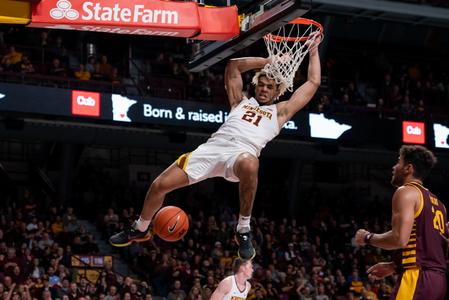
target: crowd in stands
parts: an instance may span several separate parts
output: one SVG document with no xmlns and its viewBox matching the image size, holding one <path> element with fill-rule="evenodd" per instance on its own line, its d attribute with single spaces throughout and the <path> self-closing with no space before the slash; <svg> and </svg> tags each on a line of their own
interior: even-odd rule
<svg viewBox="0 0 449 300">
<path fill-rule="evenodd" d="M 118 67 L 110 63 L 107 55 L 89 55 L 84 61 L 72 46 L 72 50 L 65 43 L 61 35 L 50 34 L 46 30 L 32 31 L 20 30 L 16 28 L 10 28 L 4 30 L 0 36 L 0 55 L 1 59 L 0 70 L 9 81 L 16 81 L 21 82 L 25 76 L 28 82 L 39 80 L 45 83 L 52 83 L 56 86 L 67 87 L 67 86 L 76 87 L 78 86 L 87 87 L 93 86 L 94 89 L 119 90 L 122 85 L 122 78 L 120 73 Z M 86 81 L 92 84 L 82 84 Z"/>
<path fill-rule="evenodd" d="M 324 197 L 321 193 L 310 191 L 305 197 L 309 199 L 310 204 L 304 203 L 301 214 L 310 216 L 298 219 L 290 218 L 279 218 L 260 212 L 253 216 L 252 226 L 257 255 L 254 261 L 254 273 L 251 282 L 253 287 L 247 299 L 283 300 L 306 299 L 322 300 L 331 299 L 347 300 L 352 299 L 388 299 L 397 277 L 391 277 L 380 282 L 367 277 L 366 269 L 373 264 L 390 259 L 390 253 L 373 248 L 358 248 L 353 244 L 352 238 L 357 228 L 362 225 L 379 233 L 388 228 L 388 204 L 375 203 L 378 212 L 381 207 L 385 207 L 384 213 L 376 216 L 364 213 L 371 209 L 369 205 L 354 205 L 354 214 L 357 209 L 360 219 L 355 218 L 351 209 L 345 212 L 338 203 L 319 205 L 316 197 Z M 234 239 L 234 231 L 237 220 L 231 208 L 227 205 L 201 195 L 204 202 L 215 202 L 215 208 L 207 212 L 197 209 L 202 205 L 183 202 L 179 204 L 190 214 L 190 228 L 183 240 L 173 243 L 166 242 L 157 237 L 150 241 L 119 249 L 122 256 L 132 267 L 133 271 L 140 275 L 151 287 L 153 299 L 181 300 L 186 299 L 207 300 L 223 278 L 232 274 L 232 263 L 238 247 Z M 137 209 L 122 202 L 119 209 L 109 208 L 99 219 L 99 225 L 106 240 L 111 233 L 121 230 L 123 226 L 135 220 L 137 216 Z M 344 207 L 351 206 L 347 202 Z"/>
<path fill-rule="evenodd" d="M 151 294 L 148 286 L 131 278 L 118 275 L 112 269 L 112 264 L 106 263 L 103 269 L 98 270 L 95 281 L 85 275 L 83 264 L 75 255 L 100 255 L 98 247 L 92 234 L 88 232 L 79 222 L 72 207 L 63 208 L 52 204 L 44 205 L 45 201 L 36 198 L 28 190 L 19 196 L 15 194 L 2 199 L 0 206 L 0 298 L 5 300 L 60 299 L 68 300 L 75 299 L 106 299 L 110 300 L 129 299 L 151 299 Z M 73 267 L 74 258 L 82 267 L 77 268 Z M 120 288 L 120 297 L 115 288 Z M 139 298 L 134 297 L 139 292 Z"/>
</svg>

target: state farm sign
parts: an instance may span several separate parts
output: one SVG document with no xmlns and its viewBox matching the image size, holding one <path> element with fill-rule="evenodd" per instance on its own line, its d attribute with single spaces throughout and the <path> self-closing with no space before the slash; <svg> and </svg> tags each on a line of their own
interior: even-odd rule
<svg viewBox="0 0 449 300">
<path fill-rule="evenodd" d="M 57 25 L 61 28 L 61 25 L 70 26 L 70 29 L 86 30 L 106 32 L 111 32 L 107 30 L 97 30 L 97 27 L 114 29 L 112 28 L 117 27 L 123 28 L 116 33 L 129 33 L 140 28 L 148 30 L 141 30 L 140 34 L 150 33 L 151 34 L 155 31 L 168 32 L 166 31 L 175 32 L 172 36 L 192 36 L 200 32 L 200 27 L 197 9 L 197 4 L 192 2 L 177 2 L 150 0 L 121 1 L 109 0 L 81 1 L 82 0 L 42 0 L 32 8 L 32 22 L 29 26 L 40 27 L 45 27 Z M 131 27 L 128 32 L 124 27 Z"/>
<path fill-rule="evenodd" d="M 216 10 L 199 7 L 196 2 L 186 2 L 154 0 L 94 0 L 90 1 L 76 0 L 42 0 L 33 6 L 31 27 L 40 27 L 116 33 L 135 34 L 160 35 L 186 37 L 192 37 L 201 33 L 212 34 L 219 39 L 227 39 L 239 33 L 236 8 L 219 8 L 218 15 Z M 217 32 L 217 28 L 219 23 L 228 25 L 235 23 L 235 26 L 222 26 Z"/>
<path fill-rule="evenodd" d="M 120 6 L 120 4 L 116 3 L 111 7 L 103 5 L 99 3 L 87 2 L 82 3 L 81 13 L 73 8 L 71 2 L 67 0 L 59 0 L 56 4 L 57 7 L 50 10 L 49 16 L 52 18 L 57 20 L 65 18 L 69 20 L 76 20 L 80 18 L 85 21 L 110 21 L 128 23 L 145 23 L 150 24 L 154 23 L 169 24 L 179 24 L 179 16 L 178 11 L 157 9 L 149 9 L 145 8 L 145 5 L 135 5 L 130 8 Z"/>
</svg>

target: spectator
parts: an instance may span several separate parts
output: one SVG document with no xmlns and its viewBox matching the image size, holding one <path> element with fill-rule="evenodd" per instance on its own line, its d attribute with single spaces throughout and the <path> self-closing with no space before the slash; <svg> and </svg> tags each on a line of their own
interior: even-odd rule
<svg viewBox="0 0 449 300">
<path fill-rule="evenodd" d="M 47 232 L 43 233 L 41 240 L 38 243 L 38 247 L 42 250 L 46 249 L 44 248 L 49 248 L 53 246 L 54 242 L 50 237 L 50 236 Z"/>
<path fill-rule="evenodd" d="M 104 224 L 106 227 L 106 231 L 108 235 L 111 233 L 115 232 L 118 228 L 119 224 L 119 216 L 115 213 L 113 208 L 109 208 L 107 213 L 104 217 L 103 220 Z"/>
<path fill-rule="evenodd" d="M 96 60 L 97 59 L 93 56 L 89 56 L 87 60 L 86 67 L 85 66 L 86 71 L 87 71 L 92 74 L 95 72 L 97 63 Z"/>
<path fill-rule="evenodd" d="M 95 70 L 104 78 L 112 78 L 113 68 L 111 64 L 109 64 L 108 59 L 106 55 L 102 55 L 100 61 L 100 62 L 98 65 L 98 70 Z"/>
<path fill-rule="evenodd" d="M 167 297 L 167 300 L 183 300 L 187 298 L 187 296 L 184 290 L 182 289 L 181 288 L 181 283 L 179 280 L 175 280 L 173 287 L 173 288 L 169 293 Z"/>
<path fill-rule="evenodd" d="M 20 71 L 25 74 L 27 74 L 34 73 L 35 71 L 34 67 L 30 60 L 29 60 L 28 56 L 24 55 L 23 54 L 20 64 Z"/>
<path fill-rule="evenodd" d="M 11 60 L 9 58 L 3 57 L 1 65 L 1 71 L 7 72 L 11 72 L 15 71 L 15 68 L 13 64 L 11 64 Z"/>
<path fill-rule="evenodd" d="M 67 232 L 73 232 L 77 230 L 78 228 L 78 224 L 77 219 L 73 212 L 73 208 L 72 207 L 68 207 L 66 212 L 63 216 L 62 221 L 63 219 L 64 229 Z"/>
<path fill-rule="evenodd" d="M 120 296 L 117 291 L 117 287 L 113 285 L 111 285 L 108 290 L 108 292 L 105 298 L 105 300 L 119 300 L 120 298 Z"/>
<path fill-rule="evenodd" d="M 67 73 L 67 71 L 58 58 L 54 58 L 52 61 L 52 63 L 50 66 L 49 71 L 49 75 L 53 76 L 62 77 L 66 77 Z"/>
<path fill-rule="evenodd" d="M 83 64 L 80 64 L 79 67 L 80 68 L 76 71 L 74 73 L 75 78 L 79 80 L 90 80 L 91 76 L 91 73 L 87 70 Z"/>
<path fill-rule="evenodd" d="M 57 215 L 55 218 L 54 222 L 51 225 L 51 230 L 54 235 L 57 235 L 64 230 L 64 226 L 63 221 L 60 215 Z"/>
<path fill-rule="evenodd" d="M 16 51 L 15 46 L 10 45 L 8 53 L 2 58 L 2 64 L 6 64 L 7 60 L 9 63 L 9 64 L 14 65 L 18 64 L 22 59 L 23 54 L 20 52 Z"/>
<path fill-rule="evenodd" d="M 122 81 L 122 79 L 118 72 L 118 70 L 115 66 L 112 70 L 110 77 L 110 79 L 113 85 L 121 85 Z"/>
</svg>

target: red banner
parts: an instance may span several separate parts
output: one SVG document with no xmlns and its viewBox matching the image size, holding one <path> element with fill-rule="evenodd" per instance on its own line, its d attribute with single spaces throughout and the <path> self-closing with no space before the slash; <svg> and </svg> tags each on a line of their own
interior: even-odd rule
<svg viewBox="0 0 449 300">
<path fill-rule="evenodd" d="M 59 29 L 66 29 L 126 34 L 168 36 L 190 38 L 206 32 L 205 39 L 223 40 L 239 35 L 239 28 L 237 18 L 238 13 L 236 7 L 214 8 L 209 10 L 216 18 L 204 18 L 204 11 L 200 17 L 199 9 L 204 10 L 209 8 L 198 7 L 196 2 L 183 2 L 152 0 L 93 0 L 89 1 L 79 0 L 43 0 L 34 5 L 32 11 L 32 20 L 29 26 Z M 217 23 L 221 23 L 226 26 L 216 26 Z M 217 14 L 216 9 L 221 10 L 221 14 Z"/>
<path fill-rule="evenodd" d="M 422 122 L 403 121 L 403 143 L 421 144 L 425 144 L 425 124 L 426 123 Z"/>
</svg>

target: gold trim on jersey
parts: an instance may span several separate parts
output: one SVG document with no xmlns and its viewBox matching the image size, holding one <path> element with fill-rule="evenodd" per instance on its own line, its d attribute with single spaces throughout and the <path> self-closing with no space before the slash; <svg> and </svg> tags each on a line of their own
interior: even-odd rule
<svg viewBox="0 0 449 300">
<path fill-rule="evenodd" d="M 401 281 L 398 292 L 395 299 L 402 300 L 406 300 L 413 299 L 418 280 L 420 271 L 418 268 L 411 268 L 413 269 L 409 269 L 405 270 L 402 276 Z"/>
<path fill-rule="evenodd" d="M 412 255 L 416 255 L 416 250 L 414 249 L 415 250 L 405 251 L 402 252 L 402 256 L 404 257 Z"/>
<path fill-rule="evenodd" d="M 402 263 L 403 265 L 405 264 L 416 263 L 416 256 L 411 257 L 405 258 L 402 259 Z"/>
<path fill-rule="evenodd" d="M 410 182 L 403 185 L 405 186 L 409 186 L 413 187 L 419 191 L 420 195 L 420 204 L 418 209 L 415 213 L 414 218 L 416 219 L 421 213 L 423 209 L 424 205 L 424 199 L 423 194 L 420 188 L 418 186 L 423 187 L 421 188 L 425 188 L 423 186 L 415 182 Z M 415 185 L 419 185 L 417 186 Z"/>
<path fill-rule="evenodd" d="M 185 170 L 186 167 L 188 163 L 191 153 L 192 152 L 187 152 L 189 153 L 182 154 L 177 160 L 177 164 L 181 169 Z"/>
<path fill-rule="evenodd" d="M 406 268 L 416 267 L 416 220 L 414 220 L 409 240 L 407 244 L 404 248 L 401 249 L 402 261 L 402 265 L 405 269 Z"/>
<path fill-rule="evenodd" d="M 409 249 L 416 248 L 416 243 L 412 243 L 414 244 L 409 244 L 406 246 L 404 246 L 406 247 L 402 249 Z"/>
<path fill-rule="evenodd" d="M 420 187 L 426 190 L 428 189 L 426 188 L 420 183 L 416 181 L 413 181 L 406 184 L 412 184 Z"/>
</svg>

